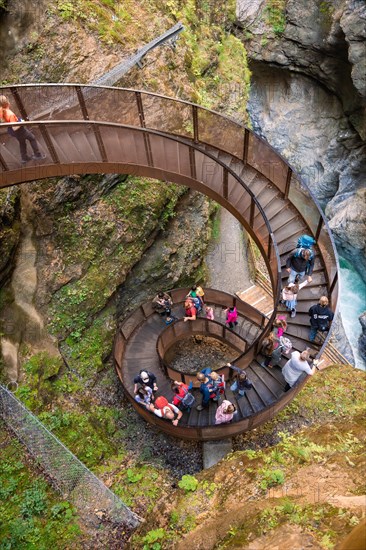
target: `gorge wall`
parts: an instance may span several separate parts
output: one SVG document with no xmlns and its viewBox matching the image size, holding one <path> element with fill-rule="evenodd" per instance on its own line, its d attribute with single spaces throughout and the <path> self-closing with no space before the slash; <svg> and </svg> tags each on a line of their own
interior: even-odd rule
<svg viewBox="0 0 366 550">
<path fill-rule="evenodd" d="M 300 173 L 325 210 L 339 248 L 348 259 L 355 264 L 361 275 L 366 277 L 365 230 L 366 225 L 365 196 L 366 150 L 365 146 L 366 52 L 365 48 L 366 26 L 366 6 L 361 0 L 318 3 L 314 0 L 290 0 L 283 4 L 282 27 L 273 18 L 273 2 L 255 1 L 238 1 L 237 11 L 252 71 L 252 84 L 249 108 L 253 127 L 287 158 Z"/>
</svg>

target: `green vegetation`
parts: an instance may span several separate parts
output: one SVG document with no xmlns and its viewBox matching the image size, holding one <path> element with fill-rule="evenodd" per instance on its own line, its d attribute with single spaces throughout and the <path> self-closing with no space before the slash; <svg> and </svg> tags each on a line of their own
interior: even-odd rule
<svg viewBox="0 0 366 550">
<path fill-rule="evenodd" d="M 178 484 L 181 489 L 182 489 L 187 493 L 191 491 L 195 491 L 196 490 L 198 485 L 198 481 L 194 476 L 190 475 L 183 475 L 182 479 L 180 480 Z"/>
<path fill-rule="evenodd" d="M 67 502 L 61 500 L 43 480 L 35 472 L 35 468 L 27 460 L 20 444 L 11 439 L 1 424 L 0 427 L 1 458 L 0 465 L 0 549 L 4 550 L 36 548 L 40 550 L 48 550 L 52 547 L 59 548 L 65 548 L 69 547 L 78 548 L 76 542 L 81 533 L 77 523 L 77 518 L 73 507 Z"/>
<path fill-rule="evenodd" d="M 265 13 L 266 23 L 271 26 L 272 29 L 275 34 L 279 35 L 283 33 L 285 29 L 286 25 L 285 9 L 286 7 L 286 0 L 268 0 L 264 11 Z"/>
<path fill-rule="evenodd" d="M 80 277 L 63 285 L 51 298 L 49 330 L 60 338 L 66 338 L 66 344 L 71 347 L 79 343 L 85 330 L 91 325 L 93 318 L 105 305 L 132 266 L 140 259 L 151 233 L 158 227 L 163 228 L 167 222 L 174 214 L 174 209 L 179 196 L 185 191 L 182 187 L 171 184 L 162 186 L 160 182 L 146 178 L 132 177 L 118 185 L 106 196 L 102 198 L 97 211 L 92 207 L 85 213 L 69 203 L 65 204 L 61 215 L 56 215 L 54 221 L 57 231 L 57 246 L 62 249 L 64 262 L 80 265 L 82 273 Z M 103 340 L 111 334 L 103 330 L 101 322 L 94 326 L 83 347 L 99 345 L 94 340 Z M 65 271 L 55 272 L 55 283 L 64 278 Z M 101 335 L 96 334 L 101 328 Z M 90 349 L 89 356 L 94 351 Z M 99 254 L 102 249 L 104 254 Z M 74 354 L 78 352 L 77 347 Z"/>
</svg>

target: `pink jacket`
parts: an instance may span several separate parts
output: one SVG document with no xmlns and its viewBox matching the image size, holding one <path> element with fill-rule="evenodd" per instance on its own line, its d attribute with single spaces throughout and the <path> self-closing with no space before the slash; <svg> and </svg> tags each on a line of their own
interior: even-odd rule
<svg viewBox="0 0 366 550">
<path fill-rule="evenodd" d="M 224 400 L 220 406 L 217 409 L 215 417 L 215 424 L 217 424 L 226 423 L 231 421 L 235 413 L 225 414 L 224 411 L 227 407 L 227 406 L 231 404 L 230 401 Z"/>
<path fill-rule="evenodd" d="M 238 315 L 236 307 L 235 306 L 232 312 L 230 309 L 227 310 L 226 315 L 226 321 L 227 323 L 236 321 L 238 317 Z"/>
<path fill-rule="evenodd" d="M 212 308 L 210 308 L 210 310 L 209 308 L 207 312 L 206 310 L 206 318 L 210 320 L 214 320 L 214 313 Z"/>
</svg>

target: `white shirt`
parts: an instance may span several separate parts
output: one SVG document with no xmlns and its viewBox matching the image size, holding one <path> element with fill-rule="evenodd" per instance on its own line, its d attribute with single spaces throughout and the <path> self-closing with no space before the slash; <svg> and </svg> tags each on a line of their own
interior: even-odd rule
<svg viewBox="0 0 366 550">
<path fill-rule="evenodd" d="M 154 414 L 162 418 L 164 418 L 167 411 L 172 411 L 176 414 L 180 413 L 179 412 L 179 409 L 174 405 L 170 403 L 169 406 L 166 406 L 162 409 L 154 409 Z"/>
<path fill-rule="evenodd" d="M 291 355 L 291 359 L 289 359 L 282 370 L 282 373 L 287 383 L 292 387 L 297 381 L 303 372 L 305 372 L 309 375 L 313 374 L 312 373 L 312 369 L 307 361 L 300 358 L 300 351 L 294 351 Z"/>
</svg>

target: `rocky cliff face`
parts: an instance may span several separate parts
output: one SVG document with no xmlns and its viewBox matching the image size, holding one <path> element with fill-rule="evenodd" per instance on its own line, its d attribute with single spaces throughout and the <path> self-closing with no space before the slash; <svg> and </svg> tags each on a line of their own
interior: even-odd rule
<svg viewBox="0 0 366 550">
<path fill-rule="evenodd" d="M 338 245 L 349 260 L 354 263 L 364 278 L 366 271 L 365 237 L 366 217 L 364 206 L 365 172 L 365 146 L 366 52 L 365 48 L 366 26 L 366 6 L 362 0 L 340 0 L 336 2 L 318 2 L 314 0 L 291 0 L 282 3 L 282 11 L 278 7 L 281 3 L 243 0 L 238 2 L 237 13 L 251 64 L 252 76 L 252 90 L 249 108 L 254 129 L 260 133 L 294 165 L 321 203 L 328 217 Z"/>
<path fill-rule="evenodd" d="M 366 361 L 366 312 L 364 312 L 359 318 L 362 328 L 362 333 L 360 337 L 359 338 L 359 349 L 362 356 L 365 361 Z"/>
<path fill-rule="evenodd" d="M 18 188 L 12 188 L 0 191 L 0 248 L 1 252 L 0 261 L 0 285 L 1 288 L 10 275 L 12 270 L 12 261 L 14 257 L 19 240 L 20 234 L 19 201 L 20 192 Z"/>
</svg>

